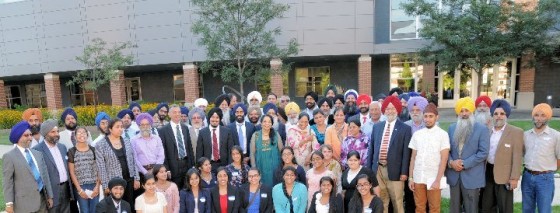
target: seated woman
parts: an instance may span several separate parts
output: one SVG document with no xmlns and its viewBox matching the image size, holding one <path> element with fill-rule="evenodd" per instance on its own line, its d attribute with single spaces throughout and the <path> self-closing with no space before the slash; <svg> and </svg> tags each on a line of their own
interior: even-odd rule
<svg viewBox="0 0 560 213">
<path fill-rule="evenodd" d="M 307 189 L 305 185 L 301 183 L 295 181 L 296 175 L 296 169 L 293 167 L 287 167 L 282 170 L 283 182 L 278 184 L 274 187 L 272 192 L 273 198 L 274 208 L 276 213 L 306 213 L 307 197 Z"/>
<path fill-rule="evenodd" d="M 311 155 L 311 159 L 313 167 L 309 170 L 308 170 L 306 175 L 308 191 L 308 202 L 311 202 L 312 198 L 312 196 L 316 193 L 314 192 L 320 191 L 320 186 L 322 177 L 327 176 L 332 177 L 330 178 L 337 179 L 333 176 L 332 172 L 327 169 L 326 168 L 323 162 L 324 162 L 324 157 L 321 151 L 314 151 Z"/>
<path fill-rule="evenodd" d="M 243 208 L 241 204 L 243 200 L 243 193 L 239 192 L 237 188 L 229 184 L 230 175 L 224 167 L 220 167 L 216 170 L 218 185 L 211 190 L 212 212 L 221 213 L 239 213 L 243 212 Z"/>
<path fill-rule="evenodd" d="M 335 182 L 331 177 L 327 176 L 321 178 L 320 183 L 320 191 L 315 192 L 310 203 L 308 213 L 317 213 L 315 212 L 324 213 L 341 213 L 344 211 L 343 204 L 343 200 L 341 195 L 337 193 L 337 190 Z"/>
<path fill-rule="evenodd" d="M 201 157 L 197 162 L 197 167 L 200 173 L 201 179 L 201 188 L 209 190 L 215 187 L 217 183 L 217 181 L 216 177 L 212 172 L 211 164 L 209 159 L 205 157 Z"/>
<path fill-rule="evenodd" d="M 268 213 L 272 213 L 273 211 L 272 192 L 270 187 L 266 185 L 261 183 L 261 176 L 260 172 L 258 168 L 250 168 L 248 175 L 249 179 L 249 183 L 245 184 L 241 187 L 241 191 L 244 195 L 243 203 L 242 205 L 245 209 L 247 213 L 261 213 L 259 212 Z"/>
<path fill-rule="evenodd" d="M 375 190 L 376 194 L 379 195 L 379 190 L 378 183 L 373 171 L 369 168 L 361 166 L 360 163 L 360 154 L 356 151 L 352 151 L 347 155 L 348 168 L 342 175 L 342 186 L 344 198 L 345 210 L 348 210 L 349 206 L 350 199 L 351 199 L 356 189 L 356 183 L 358 179 L 356 177 L 362 174 L 372 177 L 372 186 Z"/>
<path fill-rule="evenodd" d="M 373 180 L 374 177 L 371 177 L 365 174 L 362 174 L 356 177 L 357 181 L 357 190 L 354 194 L 349 203 L 349 207 L 347 212 L 364 212 L 379 213 L 383 213 L 384 209 L 383 208 L 383 203 L 381 199 L 374 193 Z"/>
<path fill-rule="evenodd" d="M 275 169 L 273 177 L 274 177 L 273 181 L 274 185 L 275 185 L 283 181 L 283 175 L 282 171 L 286 168 L 289 167 L 293 167 L 296 171 L 296 181 L 305 184 L 307 183 L 306 178 L 306 174 L 305 169 L 301 166 L 297 164 L 296 159 L 294 154 L 294 150 L 291 147 L 287 146 L 282 149 L 280 153 L 281 155 L 281 162 L 279 166 Z"/>
<path fill-rule="evenodd" d="M 210 191 L 206 189 L 201 188 L 201 178 L 200 174 L 197 169 L 192 168 L 187 171 L 185 180 L 184 189 L 180 191 L 180 213 L 211 213 L 211 200 Z"/>
<path fill-rule="evenodd" d="M 236 145 L 232 147 L 230 152 L 232 160 L 233 160 L 231 164 L 230 164 L 225 167 L 228 173 L 232 175 L 230 182 L 231 185 L 235 187 L 239 187 L 243 184 L 244 184 L 248 181 L 248 177 L 247 177 L 250 167 L 242 162 L 243 160 L 243 152 L 240 146 Z"/>
<path fill-rule="evenodd" d="M 156 192 L 156 184 L 154 176 L 150 174 L 145 175 L 145 180 L 142 186 L 145 191 L 143 194 L 136 198 L 135 203 L 135 209 L 137 213 L 167 213 L 167 202 L 164 194 L 160 193 L 161 192 Z"/>
<path fill-rule="evenodd" d="M 152 174 L 155 178 L 156 182 L 156 191 L 164 194 L 168 204 L 167 207 L 167 213 L 175 213 L 179 212 L 179 191 L 177 185 L 171 181 L 167 180 L 168 176 L 167 169 L 165 165 L 161 164 L 157 164 L 153 166 Z"/>
</svg>

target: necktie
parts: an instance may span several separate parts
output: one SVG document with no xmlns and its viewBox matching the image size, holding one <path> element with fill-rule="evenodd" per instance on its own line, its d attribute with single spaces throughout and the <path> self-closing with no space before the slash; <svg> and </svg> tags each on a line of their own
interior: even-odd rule
<svg viewBox="0 0 560 213">
<path fill-rule="evenodd" d="M 363 115 L 363 120 L 362 124 L 365 124 L 366 122 L 366 118 L 368 117 L 364 116 Z"/>
<path fill-rule="evenodd" d="M 120 203 L 116 205 L 116 209 L 117 213 L 118 213 L 122 212 L 120 210 Z"/>
<path fill-rule="evenodd" d="M 384 134 L 382 143 L 381 145 L 379 159 L 380 163 L 385 164 L 387 159 L 387 154 L 389 145 L 390 137 L 389 139 L 390 133 L 390 131 L 391 127 L 389 122 L 387 125 L 387 126 L 386 130 Z"/>
<path fill-rule="evenodd" d="M 71 137 L 70 138 L 73 145 L 74 147 L 76 144 L 76 142 L 75 131 L 72 131 L 71 133 Z"/>
<path fill-rule="evenodd" d="M 242 129 L 242 125 L 239 125 L 238 123 L 238 135 L 239 143 L 242 149 L 245 150 L 245 148 L 244 135 Z"/>
<path fill-rule="evenodd" d="M 38 190 L 41 191 L 43 187 L 43 182 L 40 175 L 39 171 L 32 158 L 30 151 L 27 148 L 25 151 L 26 155 L 26 159 L 28 164 L 32 171 L 35 179 L 38 185 Z"/>
<path fill-rule="evenodd" d="M 179 125 L 176 125 L 176 135 L 177 141 L 179 152 L 179 158 L 183 159 L 186 155 L 185 147 L 183 141 L 182 137 L 181 136 L 180 129 Z"/>
<path fill-rule="evenodd" d="M 213 128 L 212 143 L 212 153 L 214 161 L 218 161 L 220 159 L 219 150 L 218 142 L 216 134 L 216 130 L 217 129 Z"/>
<path fill-rule="evenodd" d="M 125 140 L 129 141 L 130 139 L 130 137 L 128 133 L 129 129 L 125 129 Z"/>
</svg>

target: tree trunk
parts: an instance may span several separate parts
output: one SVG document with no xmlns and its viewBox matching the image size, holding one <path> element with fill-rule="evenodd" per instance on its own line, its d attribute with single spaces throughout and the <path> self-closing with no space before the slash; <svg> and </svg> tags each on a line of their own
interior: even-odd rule
<svg viewBox="0 0 560 213">
<path fill-rule="evenodd" d="M 477 90 L 476 97 L 479 97 L 481 95 L 482 87 L 482 80 L 483 72 L 483 68 L 479 69 L 481 70 L 475 70 L 475 71 L 477 74 Z"/>
<path fill-rule="evenodd" d="M 93 90 L 93 95 L 94 111 L 96 116 L 98 112 L 97 106 L 98 100 L 98 93 L 95 91 L 97 90 Z"/>
</svg>

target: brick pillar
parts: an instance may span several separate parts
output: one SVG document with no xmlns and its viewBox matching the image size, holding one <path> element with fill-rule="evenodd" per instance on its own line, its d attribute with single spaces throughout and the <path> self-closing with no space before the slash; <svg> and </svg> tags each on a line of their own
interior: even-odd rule
<svg viewBox="0 0 560 213">
<path fill-rule="evenodd" d="M 4 80 L 0 80 L 0 108 L 8 108 L 6 95 L 5 93 Z"/>
<path fill-rule="evenodd" d="M 59 76 L 55 74 L 49 73 L 47 73 L 44 77 L 46 94 L 47 98 L 47 105 L 48 109 L 53 110 L 63 109 L 62 103 L 61 88 L 61 86 Z"/>
<path fill-rule="evenodd" d="M 535 71 L 535 67 L 528 64 L 534 59 L 534 55 L 522 55 L 521 60 L 520 68 L 519 83 L 519 91 L 517 97 L 517 109 L 532 109 L 534 105 L 534 91 Z"/>
<path fill-rule="evenodd" d="M 358 60 L 358 91 L 360 94 L 364 94 L 371 95 L 372 91 L 372 58 L 368 55 L 361 55 Z"/>
<path fill-rule="evenodd" d="M 281 70 L 283 63 L 281 59 L 272 59 L 270 62 L 271 70 L 272 70 L 270 82 L 271 82 L 271 92 L 275 94 L 279 97 L 283 95 L 283 83 L 282 70 Z"/>
<path fill-rule="evenodd" d="M 433 63 L 429 63 L 431 64 L 424 64 L 423 67 L 423 75 L 422 77 L 423 85 L 419 85 L 422 87 L 420 88 L 419 89 L 423 91 L 433 93 L 438 91 L 435 91 L 435 84 L 438 82 L 435 82 L 435 64 Z"/>
<path fill-rule="evenodd" d="M 123 106 L 127 104 L 126 95 L 125 79 L 124 72 L 123 70 L 119 70 L 115 71 L 117 74 L 114 79 L 110 81 L 110 88 L 112 104 L 114 106 Z"/>
<path fill-rule="evenodd" d="M 184 65 L 183 66 L 183 77 L 184 85 L 185 103 L 189 104 L 193 104 L 196 99 L 200 97 L 199 91 L 199 83 L 200 77 L 199 79 L 198 67 L 193 63 L 188 63 Z"/>
</svg>

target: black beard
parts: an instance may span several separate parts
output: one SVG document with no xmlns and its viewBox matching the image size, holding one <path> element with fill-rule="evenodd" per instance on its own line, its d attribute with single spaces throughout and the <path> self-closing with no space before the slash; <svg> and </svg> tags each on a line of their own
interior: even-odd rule
<svg viewBox="0 0 560 213">
<path fill-rule="evenodd" d="M 73 124 L 65 124 L 65 128 L 71 131 L 74 131 L 75 130 L 77 126 L 76 123 L 71 123 Z"/>
<path fill-rule="evenodd" d="M 354 115 L 358 113 L 358 110 L 356 106 L 354 105 L 345 105 L 343 109 L 344 113 L 349 116 L 350 116 Z"/>
<path fill-rule="evenodd" d="M 36 125 L 32 125 L 30 129 L 32 135 L 38 134 L 40 131 L 40 125 L 34 126 Z"/>
<path fill-rule="evenodd" d="M 236 121 L 239 123 L 243 123 L 244 119 L 244 116 L 236 116 Z"/>
<path fill-rule="evenodd" d="M 360 111 L 362 114 L 368 113 L 369 109 L 368 107 L 362 107 L 361 106 Z"/>
<path fill-rule="evenodd" d="M 258 123 L 258 117 L 255 118 L 251 117 L 249 119 L 251 123 L 255 124 Z"/>
<path fill-rule="evenodd" d="M 313 109 L 315 107 L 315 103 L 314 103 L 308 102 L 310 103 L 306 103 L 306 107 L 309 109 Z"/>
<path fill-rule="evenodd" d="M 158 117 L 160 121 L 164 121 L 166 117 L 166 115 L 159 115 L 158 113 Z"/>
</svg>

